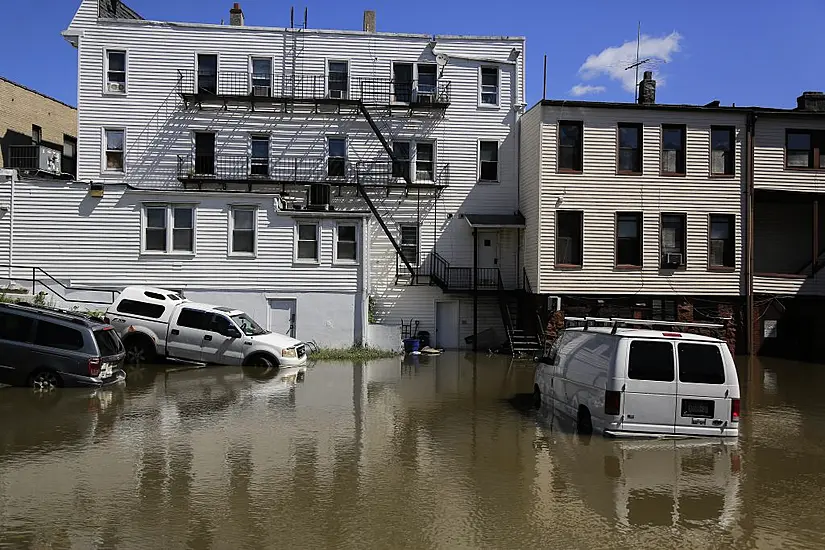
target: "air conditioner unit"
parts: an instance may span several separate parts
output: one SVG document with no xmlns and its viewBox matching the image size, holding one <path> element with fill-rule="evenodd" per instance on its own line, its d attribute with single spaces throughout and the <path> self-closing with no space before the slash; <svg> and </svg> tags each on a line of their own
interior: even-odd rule
<svg viewBox="0 0 825 550">
<path fill-rule="evenodd" d="M 667 253 L 663 255 L 662 267 L 674 269 L 682 265 L 683 259 L 683 255 L 680 253 Z"/>
<path fill-rule="evenodd" d="M 258 97 L 271 97 L 271 86 L 253 86 L 252 88 L 253 96 Z"/>
<path fill-rule="evenodd" d="M 331 186 L 326 184 L 312 184 L 310 185 L 307 209 L 325 211 L 330 209 Z"/>
<path fill-rule="evenodd" d="M 119 82 L 109 82 L 107 88 L 108 92 L 121 93 L 125 92 L 125 83 Z"/>
<path fill-rule="evenodd" d="M 329 98 L 334 99 L 346 99 L 346 90 L 342 90 L 334 89 L 333 90 L 329 90 Z"/>
<path fill-rule="evenodd" d="M 39 170 L 56 174 L 61 174 L 61 152 L 44 146 L 40 146 L 38 154 L 38 168 Z"/>
<path fill-rule="evenodd" d="M 435 93 L 431 89 L 426 91 L 417 91 L 416 96 L 416 102 L 422 104 L 431 104 L 435 102 Z"/>
</svg>

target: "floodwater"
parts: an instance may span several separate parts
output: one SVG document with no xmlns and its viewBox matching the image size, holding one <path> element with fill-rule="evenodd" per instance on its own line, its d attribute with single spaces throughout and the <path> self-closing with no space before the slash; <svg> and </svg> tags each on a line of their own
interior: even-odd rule
<svg viewBox="0 0 825 550">
<path fill-rule="evenodd" d="M 39 396 L 22 389 L 0 389 L 0 548 L 545 548 L 716 547 L 761 548 L 823 547 L 825 535 L 825 367 L 784 362 L 744 361 L 739 364 L 743 395 L 742 435 L 736 444 L 699 440 L 672 442 L 619 441 L 573 435 L 561 421 L 525 408 L 532 385 L 533 366 L 499 357 L 450 353 L 413 362 L 396 359 L 361 364 L 327 363 L 311 367 L 301 381 L 289 370 L 267 379 L 236 368 L 154 368 L 131 372 L 126 386 L 92 392 L 67 390 Z"/>
</svg>

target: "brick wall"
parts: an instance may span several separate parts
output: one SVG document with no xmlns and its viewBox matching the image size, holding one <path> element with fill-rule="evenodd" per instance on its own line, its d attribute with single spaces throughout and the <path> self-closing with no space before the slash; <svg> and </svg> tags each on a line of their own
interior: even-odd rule
<svg viewBox="0 0 825 550">
<path fill-rule="evenodd" d="M 0 78 L 0 167 L 4 166 L 8 145 L 31 145 L 32 124 L 42 127 L 42 144 L 63 151 L 64 134 L 76 138 L 77 134 L 77 113 L 76 109 Z"/>
</svg>

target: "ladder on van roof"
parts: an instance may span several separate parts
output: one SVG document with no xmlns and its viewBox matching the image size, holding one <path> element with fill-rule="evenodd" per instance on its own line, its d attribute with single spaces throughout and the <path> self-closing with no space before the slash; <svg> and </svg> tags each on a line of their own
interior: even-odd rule
<svg viewBox="0 0 825 550">
<path fill-rule="evenodd" d="M 584 330 L 586 330 L 591 326 L 612 326 L 611 334 L 616 334 L 618 328 L 622 327 L 625 328 L 633 326 L 660 327 L 683 327 L 699 329 L 723 329 L 725 325 L 717 324 L 688 322 L 670 321 L 664 321 L 637 319 L 611 318 L 585 317 L 565 317 L 565 326 L 568 322 L 575 323 L 584 323 Z"/>
</svg>

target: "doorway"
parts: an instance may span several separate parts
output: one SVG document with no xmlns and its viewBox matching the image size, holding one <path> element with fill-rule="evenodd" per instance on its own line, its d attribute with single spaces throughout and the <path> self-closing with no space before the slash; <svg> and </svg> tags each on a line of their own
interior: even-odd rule
<svg viewBox="0 0 825 550">
<path fill-rule="evenodd" d="M 269 301 L 268 330 L 280 334 L 284 334 L 296 339 L 296 299 L 274 299 Z"/>
<path fill-rule="evenodd" d="M 499 267 L 499 236 L 497 231 L 478 231 L 478 268 L 495 268 Z"/>
<path fill-rule="evenodd" d="M 455 301 L 438 301 L 436 304 L 436 324 L 435 347 L 442 349 L 459 349 L 459 302 Z"/>
</svg>

